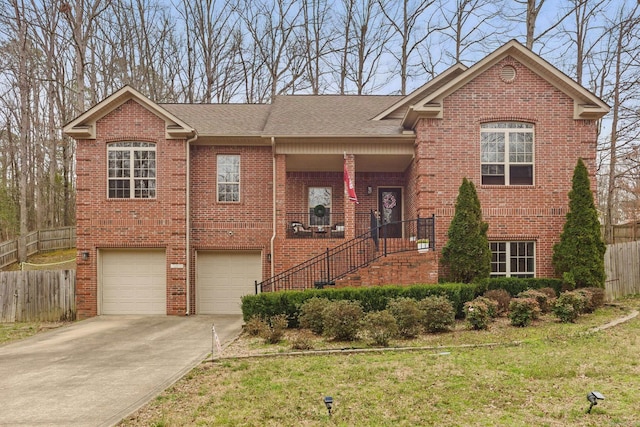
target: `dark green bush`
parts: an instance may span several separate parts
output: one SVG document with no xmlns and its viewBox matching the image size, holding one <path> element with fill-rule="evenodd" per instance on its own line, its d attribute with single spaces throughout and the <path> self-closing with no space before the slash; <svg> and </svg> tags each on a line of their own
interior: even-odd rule
<svg viewBox="0 0 640 427">
<path fill-rule="evenodd" d="M 583 294 L 573 291 L 568 291 L 562 293 L 555 302 L 553 309 L 553 313 L 558 317 L 560 321 L 565 323 L 574 322 L 584 310 L 585 304 L 585 298 Z"/>
<path fill-rule="evenodd" d="M 532 298 L 536 300 L 538 304 L 539 308 L 542 313 L 549 313 L 552 307 L 549 301 L 548 295 L 538 290 L 533 289 L 529 289 L 518 294 L 517 298 Z"/>
<path fill-rule="evenodd" d="M 339 341 L 351 341 L 355 340 L 362 319 L 364 314 L 361 304 L 357 301 L 340 300 L 336 301 L 331 301 L 324 310 L 324 324 L 323 335 Z"/>
<path fill-rule="evenodd" d="M 475 300 L 465 303 L 465 309 L 466 319 L 472 329 L 480 330 L 487 329 L 491 319 L 489 312 L 489 308 L 485 302 L 486 299 L 473 299 Z"/>
<path fill-rule="evenodd" d="M 245 321 L 255 316 L 267 318 L 277 314 L 286 314 L 289 322 L 289 327 L 294 328 L 299 326 L 299 311 L 303 303 L 309 299 L 316 297 L 332 300 L 350 300 L 359 301 L 365 311 L 379 311 L 384 310 L 391 299 L 405 297 L 420 300 L 431 295 L 444 295 L 451 301 L 456 311 L 456 316 L 460 318 L 464 317 L 464 303 L 472 300 L 481 293 L 476 284 L 467 284 L 448 283 L 436 285 L 391 286 L 356 288 L 311 289 L 303 291 L 290 291 L 268 292 L 255 295 L 247 295 L 242 298 L 242 305 L 243 317 Z"/>
<path fill-rule="evenodd" d="M 272 344 L 276 344 L 280 342 L 284 336 L 285 331 L 288 325 L 288 321 L 286 315 L 281 314 L 270 317 L 267 326 L 260 337 L 264 338 L 266 343 Z"/>
<path fill-rule="evenodd" d="M 497 305 L 496 312 L 498 316 L 504 315 L 508 312 L 509 308 L 509 304 L 511 299 L 511 295 L 506 290 L 502 289 L 493 289 L 485 292 L 483 295 L 486 298 L 495 301 Z"/>
<path fill-rule="evenodd" d="M 360 333 L 364 339 L 370 341 L 375 345 L 387 347 L 391 339 L 397 336 L 398 332 L 398 326 L 395 318 L 388 309 L 381 311 L 373 311 L 366 314 L 361 323 Z"/>
<path fill-rule="evenodd" d="M 299 323 L 300 327 L 309 329 L 314 333 L 319 335 L 323 333 L 324 315 L 324 310 L 330 302 L 327 298 L 322 298 L 314 297 L 302 303 L 299 313 Z"/>
<path fill-rule="evenodd" d="M 536 299 L 531 297 L 519 297 L 511 300 L 509 308 L 510 312 L 509 317 L 513 326 L 524 327 L 530 325 L 532 321 L 539 317 L 540 310 L 539 305 Z"/>
<path fill-rule="evenodd" d="M 423 327 L 426 331 L 431 333 L 449 331 L 455 322 L 455 311 L 451 302 L 446 296 L 429 296 L 418 302 L 418 306 L 421 312 L 422 316 L 421 322 Z"/>
<path fill-rule="evenodd" d="M 403 297 L 399 298 L 395 298 L 388 303 L 388 312 L 394 317 L 397 324 L 398 334 L 404 338 L 414 338 L 420 334 L 422 313 L 418 306 L 418 302 L 412 298 Z"/>
</svg>

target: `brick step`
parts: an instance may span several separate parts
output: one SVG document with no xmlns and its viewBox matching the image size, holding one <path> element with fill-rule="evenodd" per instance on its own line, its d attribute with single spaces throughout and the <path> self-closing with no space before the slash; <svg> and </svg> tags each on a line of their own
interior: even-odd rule
<svg viewBox="0 0 640 427">
<path fill-rule="evenodd" d="M 437 252 L 430 251 L 425 253 L 420 253 L 416 251 L 411 251 L 393 254 L 378 259 L 367 266 L 335 282 L 337 287 L 363 287 L 389 285 L 435 284 L 438 282 L 438 264 L 439 260 Z"/>
</svg>

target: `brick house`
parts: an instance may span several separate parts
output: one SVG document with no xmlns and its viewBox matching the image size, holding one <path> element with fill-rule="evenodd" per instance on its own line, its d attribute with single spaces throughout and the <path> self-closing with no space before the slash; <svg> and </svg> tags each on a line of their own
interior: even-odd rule
<svg viewBox="0 0 640 427">
<path fill-rule="evenodd" d="M 270 105 L 157 104 L 126 86 L 67 124 L 63 131 L 77 140 L 77 303 L 79 316 L 140 313 L 176 315 L 239 312 L 240 296 L 260 290 L 297 289 L 330 284 L 358 286 L 385 284 L 435 283 L 438 278 L 438 251 L 444 243 L 461 181 L 466 176 L 476 184 L 494 255 L 492 266 L 493 275 L 553 276 L 551 256 L 565 220 L 573 169 L 580 156 L 595 173 L 596 121 L 610 110 L 605 103 L 514 40 L 468 68 L 458 63 L 407 96 L 277 96 Z M 349 199 L 344 182 L 352 183 L 359 204 Z M 416 250 L 428 238 L 429 251 Z"/>
</svg>

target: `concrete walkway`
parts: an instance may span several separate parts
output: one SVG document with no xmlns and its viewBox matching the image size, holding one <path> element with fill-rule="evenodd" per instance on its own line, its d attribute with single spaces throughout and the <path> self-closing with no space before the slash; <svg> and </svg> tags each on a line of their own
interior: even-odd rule
<svg viewBox="0 0 640 427">
<path fill-rule="evenodd" d="M 242 316 L 203 316 L 181 317 L 157 316 L 101 316 L 42 333 L 24 340 L 0 346 L 0 426 L 112 426 L 147 402 L 207 357 L 213 348 L 212 329 L 213 324 L 222 346 L 234 338 L 241 332 Z"/>
</svg>

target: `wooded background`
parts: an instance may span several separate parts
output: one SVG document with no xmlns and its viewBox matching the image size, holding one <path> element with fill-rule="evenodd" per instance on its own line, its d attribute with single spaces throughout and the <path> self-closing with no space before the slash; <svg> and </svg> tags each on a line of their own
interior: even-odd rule
<svg viewBox="0 0 640 427">
<path fill-rule="evenodd" d="M 241 102 L 263 104 L 279 94 L 407 94 L 458 61 L 470 65 L 511 39 L 517 39 L 611 105 L 611 113 L 601 121 L 598 149 L 598 202 L 607 240 L 611 243 L 611 225 L 640 220 L 640 43 L 640 0 L 352 0 L 0 0 L 0 242 L 33 230 L 72 225 L 75 217 L 74 141 L 62 135 L 61 126 L 127 83 L 157 102 L 216 103 Z"/>
</svg>

